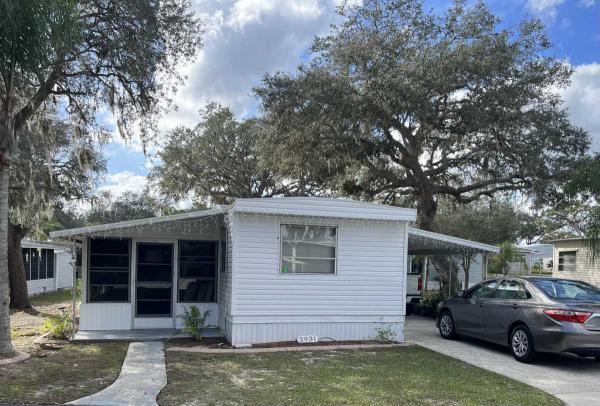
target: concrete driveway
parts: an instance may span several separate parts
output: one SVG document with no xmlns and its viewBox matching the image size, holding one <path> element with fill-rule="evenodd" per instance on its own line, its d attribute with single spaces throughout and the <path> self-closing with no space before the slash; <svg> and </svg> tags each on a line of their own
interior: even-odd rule
<svg viewBox="0 0 600 406">
<path fill-rule="evenodd" d="M 540 355 L 535 364 L 523 364 L 516 361 L 512 356 L 509 349 L 477 340 L 465 338 L 454 341 L 441 339 L 436 328 L 434 320 L 417 316 L 407 316 L 406 321 L 406 339 L 427 348 L 494 372 L 504 375 L 538 388 L 556 396 L 569 405 L 577 406 L 584 405 L 589 406 L 600 405 L 600 363 L 592 359 L 584 359 L 576 356 L 547 354 Z"/>
</svg>

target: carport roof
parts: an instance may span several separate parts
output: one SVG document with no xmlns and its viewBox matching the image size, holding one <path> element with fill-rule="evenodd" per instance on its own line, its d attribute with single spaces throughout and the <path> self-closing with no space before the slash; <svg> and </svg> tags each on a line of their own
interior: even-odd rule
<svg viewBox="0 0 600 406">
<path fill-rule="evenodd" d="M 470 253 L 500 253 L 500 248 L 490 245 L 459 238 L 409 227 L 408 230 L 408 255 L 456 255 Z"/>
</svg>

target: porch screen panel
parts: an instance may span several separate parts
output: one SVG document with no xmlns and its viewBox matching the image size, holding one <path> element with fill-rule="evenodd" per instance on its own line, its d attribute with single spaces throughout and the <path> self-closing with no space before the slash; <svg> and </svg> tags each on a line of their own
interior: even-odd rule
<svg viewBox="0 0 600 406">
<path fill-rule="evenodd" d="M 179 267 L 178 290 L 178 301 L 191 303 L 212 302 L 216 302 L 217 276 L 217 256 L 218 246 L 216 241 L 179 241 Z"/>
<path fill-rule="evenodd" d="M 129 302 L 129 276 L 130 241 L 126 239 L 90 239 L 89 250 L 89 296 L 88 302 Z"/>
<path fill-rule="evenodd" d="M 22 248 L 22 252 L 24 268 L 27 282 L 31 279 L 30 270 L 31 265 L 30 263 L 31 255 L 30 248 Z"/>
<path fill-rule="evenodd" d="M 54 277 L 55 263 L 55 255 L 54 250 L 46 250 L 47 260 L 47 265 L 46 270 L 47 274 L 47 278 L 52 278 Z"/>
</svg>

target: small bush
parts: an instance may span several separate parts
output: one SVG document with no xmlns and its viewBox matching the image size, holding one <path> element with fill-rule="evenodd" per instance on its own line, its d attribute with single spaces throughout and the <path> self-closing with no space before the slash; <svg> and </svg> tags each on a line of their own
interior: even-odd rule
<svg viewBox="0 0 600 406">
<path fill-rule="evenodd" d="M 383 325 L 385 326 L 380 327 L 375 330 L 376 333 L 375 338 L 376 341 L 386 342 L 390 342 L 394 341 L 396 336 L 396 332 L 389 326 L 387 325 Z"/>
<path fill-rule="evenodd" d="M 416 309 L 417 313 L 427 317 L 437 317 L 437 312 L 438 304 L 446 298 L 444 294 L 439 292 L 433 293 L 426 293 L 422 295 L 421 301 L 417 304 Z"/>
<path fill-rule="evenodd" d="M 183 331 L 191 335 L 196 341 L 200 341 L 202 332 L 206 327 L 206 321 L 211 313 L 209 309 L 202 314 L 197 306 L 190 306 L 184 309 L 184 314 L 177 316 L 182 319 L 183 325 Z"/>
<path fill-rule="evenodd" d="M 45 331 L 50 332 L 49 337 L 56 339 L 67 339 L 68 335 L 71 331 L 72 327 L 72 319 L 70 314 L 66 311 L 62 310 L 60 314 L 48 317 L 44 319 L 44 327 Z"/>
</svg>

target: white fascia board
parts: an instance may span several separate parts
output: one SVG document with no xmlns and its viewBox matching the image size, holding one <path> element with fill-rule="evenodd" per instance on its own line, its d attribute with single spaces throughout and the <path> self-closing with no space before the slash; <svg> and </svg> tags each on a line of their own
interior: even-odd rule
<svg viewBox="0 0 600 406">
<path fill-rule="evenodd" d="M 50 232 L 50 238 L 66 238 L 76 236 L 84 236 L 102 232 L 156 224 L 168 222 L 172 222 L 189 220 L 221 214 L 225 214 L 228 210 L 229 206 L 218 206 L 211 209 L 156 217 L 105 224 Z"/>
<path fill-rule="evenodd" d="M 452 244 L 458 245 L 482 251 L 486 251 L 492 253 L 500 253 L 500 248 L 492 245 L 486 244 L 451 236 L 446 235 L 409 227 L 408 229 L 408 233 L 420 237 L 427 238 Z"/>
</svg>

